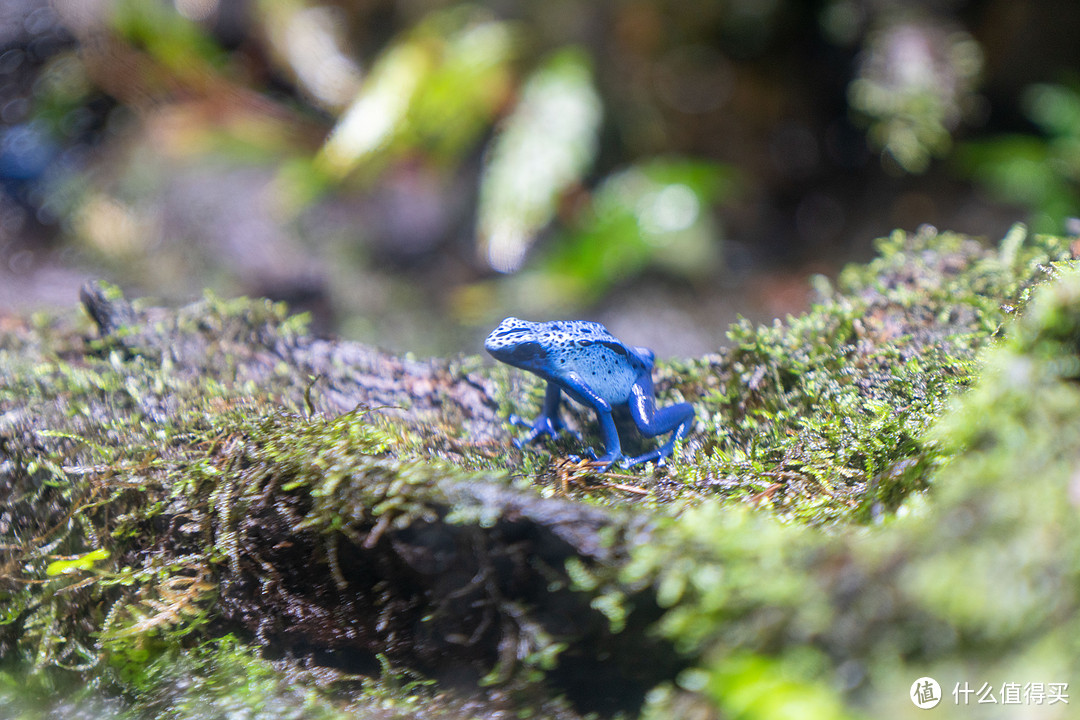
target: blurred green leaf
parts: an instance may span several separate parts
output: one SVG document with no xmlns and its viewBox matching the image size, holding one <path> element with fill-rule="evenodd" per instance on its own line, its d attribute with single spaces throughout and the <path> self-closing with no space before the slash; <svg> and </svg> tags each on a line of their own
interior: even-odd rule
<svg viewBox="0 0 1080 720">
<path fill-rule="evenodd" d="M 390 145 L 407 121 L 409 110 L 418 87 L 429 72 L 434 60 L 424 46 L 414 40 L 404 40 L 393 45 L 378 58 L 355 100 L 341 117 L 316 159 L 316 164 L 332 176 L 343 177 Z"/>
<path fill-rule="evenodd" d="M 1000 200 L 1025 206 L 1034 213 L 1031 223 L 1036 230 L 1044 232 L 1058 232 L 1067 218 L 1080 214 L 1080 91 L 1073 86 L 1041 84 L 1030 87 L 1024 95 L 1023 104 L 1028 118 L 1043 130 L 1046 136 L 1013 134 L 965 144 L 957 152 L 956 159 L 961 172 L 984 186 Z"/>
<path fill-rule="evenodd" d="M 148 53 L 171 70 L 183 76 L 204 71 L 200 63 L 207 63 L 215 68 L 225 65 L 226 54 L 200 26 L 176 12 L 169 4 L 154 1 L 138 0 L 118 0 L 113 4 L 112 25 L 116 32 L 133 43 L 146 49 Z"/>
<path fill-rule="evenodd" d="M 709 276 L 721 260 L 722 234 L 713 213 L 713 207 L 736 193 L 738 182 L 736 171 L 729 166 L 705 161 L 671 157 L 649 159 L 613 173 L 601 182 L 567 229 L 563 230 L 529 269 L 503 281 L 474 284 L 456 298 L 456 313 L 472 322 L 487 322 L 492 308 L 515 308 L 518 313 L 537 315 L 556 314 L 598 301 L 613 285 L 628 281 L 650 267 L 659 269 L 683 280 L 699 280 Z"/>
<path fill-rule="evenodd" d="M 512 87 L 510 67 L 519 39 L 511 24 L 479 18 L 473 9 L 466 7 L 436 15 L 418 33 L 432 43 L 441 43 L 441 60 L 425 78 L 416 95 L 409 120 L 406 145 L 425 147 L 441 162 L 453 162 L 469 151 L 510 95 Z"/>
<path fill-rule="evenodd" d="M 972 107 L 983 64 L 981 48 L 975 39 L 964 31 L 948 28 L 928 15 L 912 12 L 887 15 L 881 25 L 866 37 L 858 74 L 848 85 L 848 99 L 855 116 L 866 125 L 870 142 L 895 162 L 895 169 L 908 173 L 924 173 L 933 158 L 946 156 L 952 148 L 952 134 Z"/>
<path fill-rule="evenodd" d="M 933 92 L 912 90 L 901 96 L 890 88 L 876 85 L 860 78 L 850 83 L 849 102 L 857 111 L 870 118 L 868 136 L 873 144 L 887 152 L 905 172 L 920 173 L 927 169 L 932 158 L 945 155 L 951 147 L 951 133 L 941 119 L 944 113 L 940 100 Z"/>
<path fill-rule="evenodd" d="M 660 268 L 682 279 L 700 279 L 715 270 L 720 258 L 721 234 L 712 212 L 713 205 L 729 196 L 735 187 L 735 171 L 721 164 L 687 159 L 663 158 L 647 160 L 612 174 L 601 182 L 576 224 L 559 236 L 528 279 L 528 295 L 535 296 L 537 286 L 551 288 L 543 294 L 553 303 L 593 303 L 615 284 L 631 278 L 649 267 Z"/>
<path fill-rule="evenodd" d="M 648 160 L 609 176 L 599 186 L 581 222 L 566 236 L 546 263 L 551 269 L 569 273 L 594 273 L 599 271 L 613 282 L 634 274 L 649 264 L 663 267 L 685 277 L 699 277 L 715 269 L 719 256 L 720 234 L 710 211 L 712 205 L 726 196 L 733 186 L 733 172 L 721 165 L 704 161 L 660 158 Z"/>
<path fill-rule="evenodd" d="M 1037 137 L 1021 135 L 1009 135 L 986 141 L 967 143 L 956 152 L 956 161 L 962 172 L 981 184 L 1001 200 L 1026 206 L 1036 213 L 1031 223 L 1038 231 L 1059 230 L 1064 219 L 1077 213 L 1080 208 L 1080 201 L 1075 184 L 1070 182 L 1071 170 L 1053 144 Z"/>
<path fill-rule="evenodd" d="M 1024 93 L 1023 106 L 1029 118 L 1036 123 L 1047 133 L 1052 136 L 1080 136 L 1080 97 L 1074 89 L 1055 85 L 1039 84 L 1031 87 Z"/>
<path fill-rule="evenodd" d="M 582 177 L 591 165 L 595 152 L 602 111 L 601 102 L 594 85 L 591 65 L 584 52 L 576 48 L 564 48 L 548 58 L 526 81 L 521 91 L 521 98 L 494 141 L 489 162 L 482 175 L 478 213 L 478 236 L 480 252 L 493 269 L 510 273 L 521 267 L 527 251 L 541 230 L 554 218 L 559 201 Z"/>
<path fill-rule="evenodd" d="M 316 164 L 330 176 L 340 178 L 366 165 L 376 170 L 386 160 L 420 151 L 443 163 L 452 163 L 471 150 L 509 94 L 511 85 L 509 65 L 515 51 L 514 33 L 510 24 L 492 19 L 469 5 L 434 14 L 379 55 L 354 101 L 344 113 L 320 153 Z"/>
<path fill-rule="evenodd" d="M 744 653 L 737 654 L 711 666 L 704 689 L 730 717 L 743 719 L 802 718 L 818 720 L 840 720 L 857 717 L 844 707 L 840 694 L 821 680 L 826 664 L 823 658 L 817 658 L 811 650 L 801 653 L 791 653 L 789 657 L 780 658 Z"/>
<path fill-rule="evenodd" d="M 282 70 L 288 73 L 305 95 L 324 109 L 339 111 L 349 103 L 356 94 L 360 81 L 360 70 L 357 62 L 351 55 L 352 48 L 346 34 L 347 16 L 343 8 L 324 5 L 309 6 L 306 0 L 257 0 L 258 13 L 261 17 L 267 39 L 267 47 Z"/>
<path fill-rule="evenodd" d="M 1046 142 L 1030 136 L 1015 135 L 1001 137 L 991 141 L 967 143 L 957 155 L 958 162 L 971 176 L 990 187 L 994 192 L 1014 202 L 1035 205 L 1042 205 L 1049 195 L 1055 192 L 1057 184 L 1047 169 L 1049 154 Z"/>
</svg>

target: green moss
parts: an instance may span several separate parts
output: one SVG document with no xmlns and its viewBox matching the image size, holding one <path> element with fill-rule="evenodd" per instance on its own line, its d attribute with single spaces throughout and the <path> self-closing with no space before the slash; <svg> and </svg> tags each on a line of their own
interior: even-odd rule
<svg viewBox="0 0 1080 720">
<path fill-rule="evenodd" d="M 421 440 L 404 422 L 359 409 L 329 418 L 312 410 L 311 382 L 297 383 L 297 368 L 262 376 L 258 385 L 250 374 L 260 347 L 287 347 L 298 339 L 303 323 L 286 317 L 282 306 L 259 301 L 208 299 L 175 313 L 146 317 L 130 306 L 109 317 L 115 331 L 102 339 L 88 339 L 85 321 L 42 321 L 0 341 L 0 482 L 10 507 L 0 521 L 0 654 L 11 679 L 28 673 L 50 677 L 62 668 L 97 675 L 102 696 L 143 692 L 161 685 L 160 674 L 182 664 L 193 678 L 222 683 L 234 663 L 201 664 L 200 655 L 176 654 L 215 620 L 222 572 L 238 571 L 255 502 L 292 496 L 301 510 L 286 532 L 334 535 L 356 539 L 376 526 L 380 532 L 434 515 L 436 504 L 449 504 L 438 483 L 475 477 L 445 462 L 418 460 Z M 223 690 L 223 701 L 246 707 L 251 696 Z M 332 561 L 320 567 L 331 582 L 343 580 Z M 261 692 L 255 678 L 246 677 L 244 693 Z M 196 713 L 197 694 L 190 695 L 192 717 L 217 715 Z M 103 296 L 120 303 L 116 289 L 104 288 Z M 8 697 L 22 697 L 14 680 Z"/>
<path fill-rule="evenodd" d="M 801 707 L 800 718 L 907 717 L 912 707 L 903 699 L 915 678 L 933 676 L 943 685 L 943 706 L 955 706 L 952 689 L 967 682 L 975 690 L 988 682 L 1000 704 L 1004 683 L 1069 683 L 1080 669 L 1077 639 L 1080 628 L 1080 531 L 1077 459 L 1080 455 L 1080 360 L 1080 275 L 1073 270 L 1039 290 L 1002 342 L 984 350 L 972 388 L 954 399 L 921 440 L 934 457 L 927 495 L 910 498 L 897 516 L 875 527 L 831 532 L 783 522 L 768 512 L 705 504 L 662 522 L 650 543 L 637 548 L 621 579 L 630 586 L 652 583 L 668 610 L 658 627 L 700 663 L 679 679 L 682 687 L 702 694 L 708 706 L 736 718 L 774 718 L 788 691 L 812 702 Z M 680 696 L 672 690 L 654 695 L 647 717 L 670 716 Z M 1067 704 L 1043 704 L 1048 717 L 1069 717 Z"/>
<path fill-rule="evenodd" d="M 544 696 L 546 675 L 572 672 L 593 640 L 623 633 L 627 658 L 607 656 L 611 668 L 652 646 L 640 608 L 660 604 L 659 630 L 696 668 L 679 681 L 708 707 L 734 717 L 771 717 L 803 699 L 818 717 L 881 716 L 877 699 L 928 671 L 990 673 L 1037 661 L 1048 683 L 1074 674 L 1078 579 L 1073 479 L 1080 435 L 1080 282 L 1068 272 L 1066 239 L 1027 236 L 1019 227 L 991 250 L 960 235 L 927 231 L 883 239 L 877 261 L 846 270 L 805 315 L 762 327 L 743 322 L 730 329 L 731 347 L 710 357 L 662 364 L 656 374 L 660 404 L 690 399 L 701 423 L 669 468 L 600 476 L 553 462 L 545 449 L 516 450 L 499 415 L 535 413 L 543 388 L 522 373 L 470 359 L 429 365 L 311 341 L 281 307 L 261 301 L 206 300 L 174 312 L 129 306 L 106 288 L 106 336 L 93 338 L 85 319 L 39 318 L 0 338 L 0 485 L 8 501 L 0 516 L 0 696 L 24 704 L 29 719 L 49 692 L 60 691 L 118 713 L 171 712 L 173 717 L 213 716 L 230 708 L 300 708 L 314 718 L 379 707 L 391 717 L 429 716 L 444 705 L 401 659 L 432 664 L 451 645 L 412 645 L 452 635 L 465 665 L 488 678 L 516 710 L 573 718 L 565 702 Z M 382 655 L 381 680 L 365 682 L 336 675 L 329 691 L 291 662 L 257 660 L 257 648 L 291 643 Z M 498 494 L 511 487 L 634 508 L 638 518 L 545 505 L 551 538 L 520 521 L 530 510 Z M 558 634 L 506 591 L 533 583 L 533 594 L 579 620 L 592 605 L 612 626 Z M 671 684 L 647 710 L 660 718 L 684 698 Z M 366 372 L 374 407 L 356 406 L 354 375 Z M 420 557 L 365 552 L 414 539 Z M 574 522 L 609 540 L 578 545 Z M 441 593 L 419 580 L 459 572 Z M 76 696 L 70 677 L 95 682 L 94 695 Z M 593 429 L 592 414 L 575 409 L 578 427 Z M 238 625 L 254 637 L 221 640 Z M 570 439 L 555 454 L 580 451 Z"/>
<path fill-rule="evenodd" d="M 704 438 L 688 444 L 695 452 L 675 469 L 686 490 L 697 496 L 765 494 L 777 512 L 817 525 L 851 518 L 870 519 L 895 509 L 910 492 L 926 487 L 927 455 L 921 437 L 948 400 L 972 381 L 977 351 L 992 341 L 1011 311 L 1023 304 L 1030 286 L 1046 278 L 1047 264 L 1069 257 L 1064 239 L 1042 236 L 1027 238 L 1022 227 L 1014 228 L 994 252 L 963 236 L 925 229 L 913 235 L 898 232 L 879 242 L 879 257 L 867 265 L 846 268 L 834 289 L 821 279 L 817 284 L 819 299 L 807 314 L 759 327 L 742 320 L 729 331 L 732 348 L 698 362 L 680 366 L 675 384 L 689 397 L 699 392 L 698 413 L 705 421 Z"/>
<path fill-rule="evenodd" d="M 552 558 L 532 556 L 527 545 L 498 545 L 519 519 L 504 517 L 497 492 L 511 484 L 503 462 L 482 442 L 473 442 L 460 418 L 470 412 L 476 385 L 454 380 L 470 370 L 440 363 L 423 364 L 305 338 L 280 307 L 261 301 L 208 299 L 174 312 L 132 306 L 107 287 L 91 305 L 105 334 L 95 338 L 85 321 L 42 322 L 4 339 L 0 349 L 0 485 L 13 500 L 11 513 L 0 517 L 0 654 L 12 688 L 6 697 L 29 708 L 52 706 L 20 691 L 17 678 L 35 676 L 48 686 L 67 673 L 93 678 L 105 707 L 121 696 L 134 715 L 157 704 L 179 717 L 214 717 L 224 707 L 257 708 L 306 702 L 317 682 L 301 673 L 298 688 L 286 689 L 299 661 L 264 666 L 265 674 L 235 674 L 237 663 L 205 645 L 231 628 L 260 636 L 245 653 L 330 653 L 332 666 L 372 670 L 377 651 L 394 660 L 375 682 L 344 682 L 313 706 L 313 717 L 336 717 L 342 707 L 380 708 L 375 717 L 414 717 L 467 717 L 454 699 L 423 692 L 400 659 L 440 659 L 443 634 L 468 640 L 460 672 L 488 673 L 494 692 L 519 697 L 509 704 L 559 717 L 577 717 L 565 701 L 542 697 L 543 670 L 555 666 L 564 645 L 510 593 L 559 591 L 561 540 L 554 539 Z M 425 563 L 447 563 L 456 573 L 441 594 L 424 586 Z M 356 404 L 358 372 L 392 403 L 371 407 Z M 210 691 L 208 706 L 181 686 Z M 327 396 L 352 410 L 327 411 Z M 498 655 L 500 641 L 516 651 Z M 521 567 L 538 576 L 520 580 Z"/>
<path fill-rule="evenodd" d="M 104 676 L 120 674 L 128 698 L 124 701 L 108 696 L 100 683 L 88 684 L 76 674 L 40 673 L 28 676 L 0 671 L 0 703 L 6 720 L 47 720 L 60 717 L 92 720 L 137 720 L 145 717 L 163 720 L 214 720 L 241 715 L 252 720 L 343 720 L 360 717 L 376 720 L 419 720 L 423 718 L 465 720 L 475 716 L 451 698 L 436 698 L 429 682 L 386 665 L 376 677 L 353 676 L 327 669 L 316 672 L 287 668 L 259 657 L 258 652 L 230 634 L 189 647 L 159 647 L 143 654 L 137 673 L 113 662 L 102 670 Z"/>
</svg>

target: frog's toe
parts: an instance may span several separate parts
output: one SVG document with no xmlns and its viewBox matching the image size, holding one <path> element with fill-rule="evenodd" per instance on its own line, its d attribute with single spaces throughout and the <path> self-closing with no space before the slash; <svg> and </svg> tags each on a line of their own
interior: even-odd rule
<svg viewBox="0 0 1080 720">
<path fill-rule="evenodd" d="M 601 472 L 605 472 L 615 465 L 623 466 L 626 459 L 621 453 L 608 453 L 597 458 L 593 453 L 593 461 L 598 465 Z"/>
<path fill-rule="evenodd" d="M 583 454 L 584 457 L 574 454 L 568 455 L 567 458 L 573 463 L 580 463 L 585 460 L 599 472 L 605 472 L 614 465 L 618 463 L 622 457 L 621 455 L 615 456 L 604 456 L 598 457 L 592 448 L 586 448 Z"/>
<path fill-rule="evenodd" d="M 530 422 L 516 415 L 510 415 L 508 419 L 511 424 L 520 427 L 528 428 L 529 431 L 521 441 L 515 439 L 515 443 L 519 448 L 526 444 L 532 443 L 542 436 L 548 436 L 554 438 L 558 437 L 561 427 L 561 423 L 546 416 L 542 415 Z"/>
<path fill-rule="evenodd" d="M 667 464 L 667 453 L 664 453 L 659 450 L 654 450 L 636 457 L 624 459 L 622 466 L 626 468 L 630 468 L 647 462 L 654 461 L 659 468 Z"/>
<path fill-rule="evenodd" d="M 598 458 L 594 449 L 590 447 L 586 447 L 580 456 L 575 454 L 569 455 L 568 456 L 573 462 L 580 462 L 584 460 L 594 463 L 599 462 L 604 462 L 603 458 Z"/>
</svg>

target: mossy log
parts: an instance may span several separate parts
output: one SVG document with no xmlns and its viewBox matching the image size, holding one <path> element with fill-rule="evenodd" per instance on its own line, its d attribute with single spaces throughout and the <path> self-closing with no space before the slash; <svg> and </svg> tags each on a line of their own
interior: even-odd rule
<svg viewBox="0 0 1080 720">
<path fill-rule="evenodd" d="M 490 379 L 450 361 L 401 359 L 355 343 L 317 339 L 296 331 L 279 308 L 263 302 L 206 300 L 178 310 L 135 307 L 110 287 L 90 285 L 81 294 L 96 331 L 84 326 L 15 327 L 6 340 L 8 388 L 0 432 L 0 493 L 11 500 L 0 516 L 9 622 L 0 627 L 0 653 L 5 657 L 90 665 L 146 632 L 212 621 L 215 633 L 240 632 L 272 656 L 297 658 L 350 672 L 378 672 L 380 657 L 455 686 L 508 680 L 525 666 L 546 667 L 553 686 L 596 707 L 639 703 L 645 689 L 674 671 L 680 662 L 666 642 L 641 633 L 617 633 L 567 577 L 567 559 L 613 565 L 626 553 L 622 535 L 641 531 L 641 521 L 624 513 L 517 489 L 505 473 L 462 469 L 465 453 L 491 454 L 507 438 Z M 51 599 L 57 604 L 58 626 L 34 630 L 25 622 L 40 608 L 41 594 L 20 582 L 72 573 L 115 577 Z M 99 562 L 81 562 L 101 548 Z"/>
<path fill-rule="evenodd" d="M 933 429 L 957 397 L 986 403 L 978 360 L 1038 285 L 1065 270 L 1072 256 L 1067 238 L 1029 238 L 1018 228 L 996 248 L 930 229 L 881 241 L 881 258 L 819 286 L 813 311 L 771 326 L 733 326 L 730 347 L 706 358 L 662 363 L 656 372 L 660 399 L 694 401 L 701 422 L 670 465 L 617 474 L 566 460 L 571 444 L 518 450 L 503 418 L 539 404 L 539 383 L 476 358 L 417 360 L 305 334 L 303 323 L 266 301 L 207 299 L 180 309 L 142 307 L 102 284 L 83 290 L 85 315 L 5 319 L 0 356 L 0 702 L 21 698 L 9 685 L 29 676 L 39 689 L 92 679 L 101 698 L 122 697 L 135 714 L 169 708 L 174 717 L 216 716 L 183 711 L 203 687 L 206 706 L 289 704 L 297 683 L 316 694 L 302 701 L 313 718 L 392 707 L 390 717 L 445 717 L 529 713 L 555 718 L 623 712 L 663 718 L 684 712 L 767 718 L 778 708 L 815 707 L 806 717 L 846 717 L 869 708 L 886 718 L 875 694 L 923 662 L 980 666 L 1018 639 L 979 624 L 1011 617 L 950 596 L 930 571 L 950 564 L 946 546 L 974 560 L 995 539 L 1009 549 L 1038 533 L 1038 512 L 999 527 L 1004 507 L 971 510 L 976 486 L 964 464 L 982 436 L 960 442 Z M 1073 567 L 1041 554 L 1033 563 L 1060 588 L 1073 582 Z M 1059 364 L 1076 350 L 1028 339 L 1008 352 L 1024 358 L 1038 349 Z M 1072 306 L 1061 299 L 1031 327 L 1068 323 Z M 572 412 L 571 423 L 591 437 L 588 413 Z M 1069 599 L 1056 616 L 1072 618 Z"/>
</svg>

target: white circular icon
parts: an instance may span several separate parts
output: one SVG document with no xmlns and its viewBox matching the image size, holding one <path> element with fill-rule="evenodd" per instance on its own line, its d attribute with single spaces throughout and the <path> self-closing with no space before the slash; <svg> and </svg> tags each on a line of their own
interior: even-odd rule
<svg viewBox="0 0 1080 720">
<path fill-rule="evenodd" d="M 929 709 L 938 705 L 941 700 L 941 688 L 938 682 L 930 677 L 922 677 L 913 682 L 911 687 L 909 696 L 915 706 L 921 709 Z"/>
</svg>

